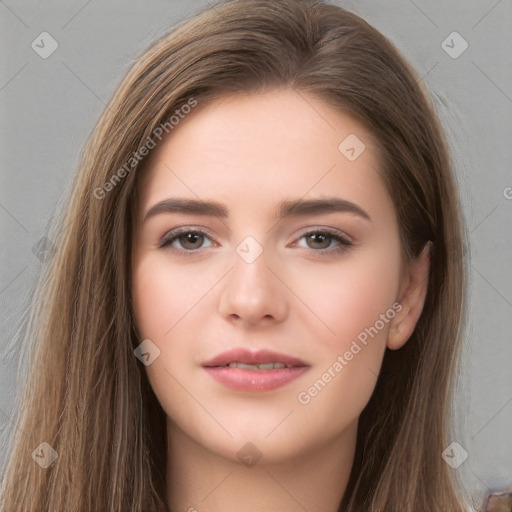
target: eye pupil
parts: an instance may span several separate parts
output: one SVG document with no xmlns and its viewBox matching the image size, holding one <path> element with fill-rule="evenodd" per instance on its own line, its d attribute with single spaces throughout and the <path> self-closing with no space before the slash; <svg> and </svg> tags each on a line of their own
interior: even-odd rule
<svg viewBox="0 0 512 512">
<path fill-rule="evenodd" d="M 188 233 L 184 235 L 181 237 L 185 239 L 185 242 L 193 243 L 191 244 L 197 243 L 197 240 L 202 238 L 204 236 L 198 233 Z M 199 246 L 201 245 L 200 243 Z"/>
<path fill-rule="evenodd" d="M 324 234 L 320 233 L 312 233 L 314 234 L 310 234 L 308 238 L 312 241 L 315 242 L 324 243 L 324 245 L 320 248 L 325 248 L 329 246 L 329 243 L 325 246 L 325 241 L 329 239 L 329 235 Z"/>
</svg>

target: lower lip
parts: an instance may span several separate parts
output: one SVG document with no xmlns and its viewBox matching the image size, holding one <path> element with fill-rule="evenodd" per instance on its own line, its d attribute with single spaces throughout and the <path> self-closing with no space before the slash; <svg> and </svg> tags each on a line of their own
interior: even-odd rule
<svg viewBox="0 0 512 512">
<path fill-rule="evenodd" d="M 214 379 L 232 389 L 243 391 L 251 391 L 255 392 L 272 390 L 280 387 L 297 378 L 309 369 L 309 367 L 296 367 L 266 370 L 255 370 L 225 367 L 203 367 Z"/>
</svg>

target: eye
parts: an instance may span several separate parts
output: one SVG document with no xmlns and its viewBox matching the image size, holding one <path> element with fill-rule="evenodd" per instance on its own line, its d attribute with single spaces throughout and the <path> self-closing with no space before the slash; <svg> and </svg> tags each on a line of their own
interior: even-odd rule
<svg viewBox="0 0 512 512">
<path fill-rule="evenodd" d="M 300 240 L 304 238 L 307 244 L 307 247 L 315 249 L 315 252 L 322 254 L 327 253 L 336 253 L 346 250 L 354 244 L 349 239 L 338 232 L 323 229 L 321 230 L 316 230 L 305 233 L 298 239 Z M 331 244 L 332 240 L 337 242 L 333 249 Z"/>
<path fill-rule="evenodd" d="M 176 229 L 166 234 L 159 243 L 159 247 L 177 251 L 183 253 L 189 253 L 194 252 L 200 248 L 205 238 L 211 239 L 206 232 L 200 229 L 195 229 L 185 228 L 183 229 Z M 174 247 L 169 247 L 177 240 L 185 250 Z"/>
</svg>

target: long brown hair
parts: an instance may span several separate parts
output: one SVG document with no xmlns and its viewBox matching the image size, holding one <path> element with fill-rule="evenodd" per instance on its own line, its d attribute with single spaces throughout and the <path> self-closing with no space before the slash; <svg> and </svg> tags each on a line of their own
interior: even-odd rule
<svg viewBox="0 0 512 512">
<path fill-rule="evenodd" d="M 462 217 L 449 153 L 440 123 L 416 73 L 387 39 L 358 16 L 325 2 L 304 0 L 228 0 L 201 12 L 161 39 L 139 57 L 114 94 L 85 147 L 66 208 L 49 237 L 56 241 L 56 252 L 41 278 L 27 331 L 31 357 L 3 481 L 1 502 L 3 512 L 168 511 L 166 500 L 166 456 L 165 415 L 151 389 L 141 362 L 133 354 L 140 341 L 133 325 L 130 263 L 136 184 L 150 159 L 130 160 L 163 123 L 190 101 L 213 101 L 221 95 L 289 87 L 312 94 L 361 121 L 378 142 L 382 174 L 396 208 L 404 253 L 411 260 L 431 241 L 431 269 L 425 306 L 411 339 L 398 351 L 386 351 L 374 393 L 360 418 L 355 460 L 340 510 L 374 512 L 461 512 L 466 509 L 460 490 L 441 454 L 449 442 L 450 410 L 464 321 L 466 271 L 464 267 Z M 31 455 L 45 441 L 59 454 L 46 470 Z"/>
</svg>

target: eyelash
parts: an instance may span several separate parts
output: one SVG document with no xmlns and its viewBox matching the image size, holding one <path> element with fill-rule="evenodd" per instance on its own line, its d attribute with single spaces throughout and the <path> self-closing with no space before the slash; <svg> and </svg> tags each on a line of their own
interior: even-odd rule
<svg viewBox="0 0 512 512">
<path fill-rule="evenodd" d="M 162 238 L 159 243 L 159 247 L 165 250 L 177 253 L 178 255 L 189 256 L 194 255 L 202 249 L 186 250 L 178 249 L 171 247 L 171 244 L 181 236 L 185 234 L 197 234 L 211 239 L 207 232 L 199 228 L 193 229 L 186 227 L 184 228 L 178 228 L 167 233 Z M 310 249 L 315 253 L 322 255 L 329 253 L 332 254 L 336 254 L 347 251 L 354 244 L 337 232 L 327 229 L 319 229 L 307 232 L 302 235 L 299 240 L 312 234 L 318 234 L 325 235 L 340 243 L 335 248 L 321 249 L 320 250 Z"/>
</svg>

